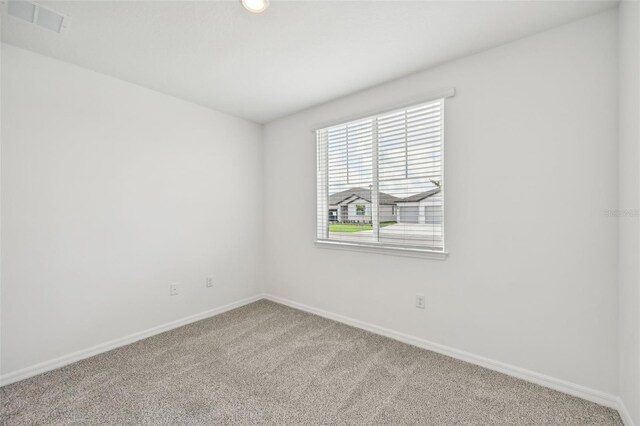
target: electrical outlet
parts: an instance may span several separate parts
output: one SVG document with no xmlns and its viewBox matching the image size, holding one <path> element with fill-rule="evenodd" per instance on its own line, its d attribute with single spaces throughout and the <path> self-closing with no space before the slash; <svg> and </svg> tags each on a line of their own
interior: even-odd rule
<svg viewBox="0 0 640 426">
<path fill-rule="evenodd" d="M 206 281 L 206 287 L 213 287 L 213 277 L 211 276 L 207 276 Z"/>
<path fill-rule="evenodd" d="M 421 309 L 425 309 L 425 296 L 421 294 L 416 294 L 415 303 L 416 307 Z"/>
<path fill-rule="evenodd" d="M 171 284 L 170 285 L 170 295 L 173 296 L 178 295 L 180 291 L 179 285 L 175 283 Z"/>
</svg>

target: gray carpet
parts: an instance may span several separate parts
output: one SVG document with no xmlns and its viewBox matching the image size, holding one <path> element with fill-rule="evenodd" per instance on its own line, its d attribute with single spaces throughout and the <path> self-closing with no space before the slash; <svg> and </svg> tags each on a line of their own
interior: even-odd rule
<svg viewBox="0 0 640 426">
<path fill-rule="evenodd" d="M 47 424 L 177 425 L 182 424 L 299 424 L 542 425 L 621 425 L 620 417 L 614 410 L 441 355 L 414 347 L 267 301 L 259 302 L 114 350 L 0 389 L 2 400 L 0 421 L 4 425 Z"/>
</svg>

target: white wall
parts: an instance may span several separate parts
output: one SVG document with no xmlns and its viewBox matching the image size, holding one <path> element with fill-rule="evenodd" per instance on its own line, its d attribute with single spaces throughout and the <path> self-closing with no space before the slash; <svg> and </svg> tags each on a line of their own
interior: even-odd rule
<svg viewBox="0 0 640 426">
<path fill-rule="evenodd" d="M 267 292 L 278 296 L 616 395 L 617 391 L 617 221 L 605 215 L 605 210 L 617 207 L 617 38 L 616 11 L 610 11 L 365 91 L 275 121 L 265 126 L 266 260 Z M 315 140 L 311 131 L 316 126 L 418 99 L 436 90 L 454 86 L 458 94 L 447 102 L 446 132 L 447 242 L 450 258 L 439 261 L 315 248 Z M 421 292 L 427 296 L 427 310 L 414 309 L 414 295 Z M 279 207 L 287 204 L 299 206 L 298 214 L 283 218 Z"/>
<path fill-rule="evenodd" d="M 2 310 L 2 375 L 6 375 L 20 369 L 254 295 L 261 293 L 262 215 L 262 167 L 261 126 L 11 46 L 2 45 Z M 182 295 L 169 297 L 169 283 L 181 283 Z M 231 218 L 237 211 L 244 212 L 242 223 L 236 225 Z M 205 288 L 205 276 L 213 273 L 215 287 Z"/>
<path fill-rule="evenodd" d="M 640 165 L 640 73 L 640 3 L 633 1 L 622 1 L 619 10 L 619 40 L 620 44 L 619 81 L 619 194 L 619 327 L 619 393 L 626 407 L 636 424 L 640 425 L 640 248 L 640 230 L 638 212 L 640 208 L 640 176 L 638 172 Z"/>
</svg>

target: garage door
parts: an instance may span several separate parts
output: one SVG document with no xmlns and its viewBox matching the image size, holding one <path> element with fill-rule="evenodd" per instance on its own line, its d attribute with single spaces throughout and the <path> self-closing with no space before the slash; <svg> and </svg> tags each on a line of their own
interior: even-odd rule
<svg viewBox="0 0 640 426">
<path fill-rule="evenodd" d="M 442 210 L 441 206 L 425 206 L 424 209 L 425 223 L 430 224 L 441 224 L 443 221 L 442 214 Z"/>
<path fill-rule="evenodd" d="M 419 206 L 403 206 L 399 208 L 399 223 L 418 223 L 419 215 Z"/>
</svg>

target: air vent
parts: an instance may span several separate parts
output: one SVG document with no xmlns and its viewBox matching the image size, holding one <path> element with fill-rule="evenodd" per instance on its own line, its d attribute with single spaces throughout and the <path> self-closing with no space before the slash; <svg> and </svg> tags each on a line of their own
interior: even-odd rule
<svg viewBox="0 0 640 426">
<path fill-rule="evenodd" d="M 62 33 L 68 30 L 71 21 L 70 17 L 47 7 L 25 0 L 4 0 L 7 10 L 8 15 L 12 16 L 38 26 L 58 33 Z"/>
</svg>

